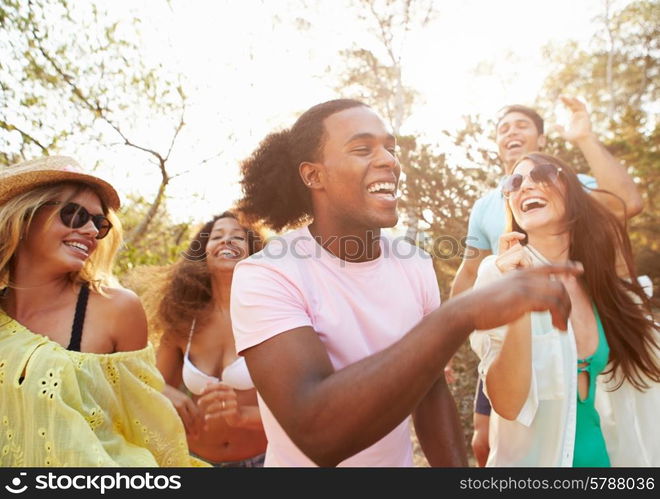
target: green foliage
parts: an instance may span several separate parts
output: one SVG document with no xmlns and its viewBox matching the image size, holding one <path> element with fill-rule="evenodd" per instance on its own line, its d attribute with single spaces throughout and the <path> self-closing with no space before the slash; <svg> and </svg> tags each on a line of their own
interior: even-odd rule
<svg viewBox="0 0 660 499">
<path fill-rule="evenodd" d="M 140 224 L 128 222 L 126 250 L 122 258 L 151 259 L 154 253 L 149 246 L 146 255 L 138 256 L 139 239 L 146 233 L 165 196 L 165 190 L 171 177 L 167 169 L 167 162 L 179 133 L 184 124 L 185 96 L 180 83 L 180 75 L 166 71 L 161 63 L 148 64 L 139 31 L 139 19 L 126 19 L 125 13 L 112 15 L 102 3 L 74 3 L 69 0 L 31 0 L 27 2 L 0 0 L 0 50 L 2 54 L 0 72 L 0 164 L 7 164 L 63 150 L 72 151 L 85 144 L 116 145 L 127 146 L 140 151 L 151 159 L 150 168 L 155 164 L 160 171 L 161 185 L 149 209 L 145 210 Z M 157 136 L 139 129 L 145 118 L 171 124 L 172 134 Z"/>
<path fill-rule="evenodd" d="M 644 200 L 644 211 L 630 221 L 630 235 L 636 255 L 638 274 L 648 274 L 654 281 L 656 290 L 660 289 L 660 236 L 658 196 L 660 188 L 660 123 L 657 104 L 660 91 L 660 2 L 656 0 L 641 0 L 629 4 L 620 10 L 600 19 L 601 27 L 594 36 L 589 47 L 583 48 L 572 42 L 559 46 L 545 47 L 545 55 L 552 65 L 552 70 L 544 85 L 543 99 L 539 99 L 539 109 L 549 109 L 560 93 L 580 95 L 586 100 L 591 111 L 592 123 L 610 152 L 625 164 L 635 179 Z M 587 168 L 578 150 L 552 140 L 549 149 L 574 165 L 581 172 Z"/>
<path fill-rule="evenodd" d="M 562 46 L 550 45 L 545 48 L 545 55 L 552 67 L 536 106 L 543 116 L 552 116 L 559 94 L 578 95 L 587 100 L 594 128 L 610 152 L 627 166 L 637 183 L 644 200 L 644 212 L 631 220 L 629 233 L 635 250 L 638 273 L 650 275 L 658 288 L 660 284 L 660 236 L 658 196 L 660 176 L 660 125 L 657 112 L 658 83 L 660 79 L 660 2 L 646 0 L 633 3 L 611 15 L 609 22 L 611 35 L 615 41 L 613 50 L 608 44 L 610 35 L 605 27 L 596 33 L 589 48 L 580 48 L 576 42 L 568 42 Z M 475 200 L 495 185 L 501 171 L 493 142 L 494 122 L 477 116 L 465 116 L 463 128 L 445 134 L 452 141 L 451 154 L 438 154 L 438 146 L 419 145 L 409 138 L 401 141 L 401 160 L 407 175 L 403 189 L 403 205 L 416 213 L 427 223 L 426 236 L 437 241 L 448 236 L 462 238 L 466 233 L 469 210 Z M 560 157 L 581 172 L 588 173 L 588 167 L 579 149 L 550 133 L 546 152 Z M 460 262 L 460 258 L 443 258 L 436 253 L 443 292 Z M 610 56 L 615 71 L 608 83 L 606 68 Z"/>
<path fill-rule="evenodd" d="M 8 164 L 17 158 L 27 158 L 50 153 L 85 142 L 93 141 L 108 145 L 116 141 L 119 134 L 122 143 L 128 143 L 127 137 L 133 135 L 133 123 L 140 123 L 144 116 L 158 117 L 172 122 L 174 129 L 183 106 L 178 75 L 166 72 L 159 64 L 149 65 L 145 60 L 136 20 L 118 20 L 96 3 L 72 3 L 68 0 L 31 0 L 27 2 L 0 0 L 2 29 L 0 33 L 0 139 L 1 161 Z M 161 144 L 141 144 L 146 148 L 157 147 Z"/>
<path fill-rule="evenodd" d="M 180 106 L 172 82 L 157 75 L 158 69 L 146 65 L 142 57 L 136 25 L 112 19 L 108 13 L 94 4 L 72 4 L 67 0 L 33 0 L 26 2 L 0 0 L 1 23 L 0 48 L 3 54 L 0 66 L 0 148 L 3 152 L 0 162 L 11 163 L 18 157 L 27 158 L 58 151 L 65 142 L 101 139 L 107 130 L 93 125 L 102 114 L 113 120 L 135 121 L 147 107 L 152 112 L 170 113 Z"/>
<path fill-rule="evenodd" d="M 135 44 L 129 51 L 124 50 L 125 44 L 112 44 L 97 34 L 95 28 L 106 20 L 95 6 L 70 5 L 68 1 L 35 0 L 28 2 L 1 0 L 2 28 L 0 35 L 0 50 L 2 54 L 0 69 L 0 149 L 4 153 L 0 160 L 6 163 L 15 161 L 16 157 L 25 158 L 46 154 L 58 150 L 64 140 L 78 133 L 89 134 L 91 141 L 98 137 L 98 131 L 90 133 L 97 113 L 83 104 L 81 97 L 102 108 L 116 103 L 120 95 L 128 97 L 135 94 L 126 84 L 126 72 L 137 73 L 141 68 L 136 58 L 127 53 L 131 50 L 137 55 Z M 128 61 L 137 63 L 129 69 Z"/>
<path fill-rule="evenodd" d="M 544 98 L 539 105 L 555 102 L 559 94 L 564 93 L 583 96 L 591 105 L 593 120 L 599 132 L 613 137 L 626 115 L 638 113 L 639 125 L 653 127 L 653 123 L 657 118 L 657 107 L 660 72 L 660 3 L 656 0 L 642 0 L 630 4 L 621 10 L 610 14 L 608 18 L 600 19 L 601 27 L 595 34 L 588 47 L 580 47 L 575 41 L 560 46 L 550 45 L 544 49 L 544 55 L 552 67 L 544 89 Z"/>
<path fill-rule="evenodd" d="M 121 251 L 115 266 L 115 273 L 121 281 L 138 267 L 143 266 L 163 266 L 174 262 L 186 248 L 191 236 L 191 226 L 186 223 L 173 223 L 167 211 L 166 203 L 162 203 L 151 222 L 148 230 L 137 243 L 126 243 Z M 133 196 L 121 211 L 119 215 L 122 221 L 124 232 L 129 232 L 140 224 L 151 207 L 149 202 L 143 198 Z"/>
<path fill-rule="evenodd" d="M 410 88 L 397 84 L 402 78 L 400 66 L 381 62 L 372 51 L 361 48 L 340 51 L 348 68 L 340 74 L 340 81 L 337 87 L 345 95 L 350 95 L 357 99 L 370 104 L 375 110 L 389 122 L 393 129 L 397 130 L 410 113 L 416 97 L 416 92 Z"/>
<path fill-rule="evenodd" d="M 410 116 L 417 92 L 405 84 L 402 56 L 408 32 L 426 25 L 431 19 L 435 12 L 433 4 L 430 0 L 354 0 L 355 13 L 365 24 L 373 35 L 374 42 L 372 48 L 354 47 L 340 52 L 345 62 L 346 66 L 340 77 L 336 88 L 343 94 L 350 95 L 371 105 L 388 121 L 397 136 L 405 120 Z"/>
<path fill-rule="evenodd" d="M 491 132 L 494 128 L 494 123 L 478 116 L 465 116 L 463 127 L 454 131 L 443 130 L 444 144 L 421 144 L 411 136 L 399 137 L 399 157 L 405 176 L 401 188 L 401 205 L 408 214 L 420 221 L 421 234 L 416 238 L 434 257 L 442 295 L 448 298 L 450 285 L 463 258 L 469 213 L 475 201 L 489 189 L 495 186 L 501 174 L 496 152 L 492 148 Z"/>
</svg>

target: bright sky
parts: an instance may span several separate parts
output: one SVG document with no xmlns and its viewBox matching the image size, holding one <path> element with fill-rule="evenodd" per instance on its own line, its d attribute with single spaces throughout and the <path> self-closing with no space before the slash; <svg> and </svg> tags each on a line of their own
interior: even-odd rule
<svg viewBox="0 0 660 499">
<path fill-rule="evenodd" d="M 168 188 L 170 210 L 175 219 L 200 221 L 230 206 L 240 196 L 238 165 L 270 130 L 292 125 L 297 115 L 312 105 L 338 96 L 333 89 L 342 66 L 339 51 L 357 44 L 370 49 L 378 47 L 365 25 L 342 1 L 322 0 L 195 0 L 155 1 L 151 0 L 119 0 L 108 7 L 141 17 L 145 56 L 184 73 L 189 100 L 185 127 L 173 152 L 170 166 L 172 173 L 188 172 L 174 179 Z M 476 113 L 491 117 L 504 103 L 532 103 L 548 70 L 541 59 L 540 48 L 548 42 L 572 39 L 587 40 L 595 29 L 593 18 L 603 11 L 603 0 L 564 0 L 542 1 L 516 0 L 447 0 L 436 2 L 440 14 L 427 28 L 410 33 L 405 50 L 404 81 L 419 92 L 422 98 L 402 131 L 417 134 L 432 142 L 439 138 L 441 130 L 459 127 L 462 115 Z M 104 155 L 100 172 L 116 184 L 122 195 L 137 191 L 151 199 L 159 184 L 158 170 L 141 155 L 117 147 L 116 154 Z M 142 138 L 165 149 L 168 130 L 148 117 L 135 126 Z M 493 75 L 476 75 L 476 67 L 492 67 Z M 309 22 L 304 30 L 297 29 L 297 17 Z M 94 160 L 98 159 L 98 149 L 82 152 Z M 127 175 L 127 168 L 112 168 L 118 163 L 135 165 Z M 197 163 L 215 157 L 200 167 Z"/>
</svg>

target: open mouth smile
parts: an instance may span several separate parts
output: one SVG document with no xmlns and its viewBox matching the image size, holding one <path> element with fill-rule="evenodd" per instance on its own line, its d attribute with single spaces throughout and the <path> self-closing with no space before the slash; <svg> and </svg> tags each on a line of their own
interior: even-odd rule
<svg viewBox="0 0 660 499">
<path fill-rule="evenodd" d="M 532 197 L 525 199 L 521 202 L 520 206 L 521 212 L 526 213 L 532 211 L 536 209 L 544 208 L 547 204 L 547 200 L 539 197 Z"/>
<path fill-rule="evenodd" d="M 368 192 L 384 199 L 392 201 L 396 199 L 396 192 L 397 190 L 396 183 L 392 182 L 375 182 L 366 187 Z"/>
<path fill-rule="evenodd" d="M 89 256 L 90 250 L 90 245 L 84 243 L 79 241 L 64 241 L 63 244 L 68 247 L 72 248 L 78 252 L 82 253 L 85 257 Z"/>
<path fill-rule="evenodd" d="M 505 147 L 508 150 L 512 150 L 516 148 L 520 148 L 523 146 L 523 142 L 520 140 L 516 139 L 507 143 Z"/>
<path fill-rule="evenodd" d="M 238 249 L 225 247 L 226 248 L 221 249 L 221 250 L 214 253 L 214 256 L 223 258 L 228 259 L 236 259 L 240 258 L 241 254 L 241 253 Z"/>
</svg>

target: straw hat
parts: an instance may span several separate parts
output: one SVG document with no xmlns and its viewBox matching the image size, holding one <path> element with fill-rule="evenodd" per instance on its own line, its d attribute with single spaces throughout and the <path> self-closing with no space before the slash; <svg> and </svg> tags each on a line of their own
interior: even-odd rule
<svg viewBox="0 0 660 499">
<path fill-rule="evenodd" d="M 0 170 L 0 205 L 17 196 L 39 186 L 69 181 L 84 183 L 93 188 L 107 206 L 114 210 L 118 209 L 120 205 L 120 199 L 115 189 L 107 182 L 97 177 L 84 172 L 82 168 L 74 159 L 64 156 L 46 156 L 41 158 L 20 163 Z"/>
</svg>

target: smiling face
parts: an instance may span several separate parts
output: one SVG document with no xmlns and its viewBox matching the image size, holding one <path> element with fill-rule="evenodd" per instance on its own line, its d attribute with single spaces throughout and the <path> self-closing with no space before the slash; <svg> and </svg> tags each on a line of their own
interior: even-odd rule
<svg viewBox="0 0 660 499">
<path fill-rule="evenodd" d="M 508 202 L 514 218 L 520 227 L 530 235 L 537 233 L 559 234 L 565 230 L 566 218 L 566 207 L 565 203 L 566 187 L 563 183 L 561 173 L 552 184 L 538 183 L 531 179 L 530 172 L 535 166 L 534 162 L 530 159 L 525 159 L 518 164 L 512 173 L 522 175 L 523 179 L 519 189 L 509 195 Z"/>
<path fill-rule="evenodd" d="M 323 146 L 320 179 L 322 187 L 320 194 L 321 209 L 315 211 L 315 218 L 322 216 L 330 216 L 339 230 L 348 232 L 394 226 L 398 219 L 397 209 L 398 185 L 401 169 L 395 155 L 396 141 L 378 115 L 368 108 L 360 106 L 347 109 L 329 116 L 325 121 L 325 141 Z"/>
<path fill-rule="evenodd" d="M 507 114 L 499 121 L 496 131 L 496 141 L 498 148 L 499 156 L 504 165 L 506 174 L 510 174 L 510 170 L 521 157 L 530 152 L 540 150 L 545 146 L 546 140 L 545 136 L 540 134 L 535 124 L 531 118 L 525 114 L 521 112 L 514 111 Z"/>
<path fill-rule="evenodd" d="M 70 202 L 75 203 L 83 207 L 92 215 L 103 214 L 103 209 L 99 196 L 92 191 L 86 189 L 74 194 L 76 188 L 70 187 L 54 200 L 58 204 L 47 204 L 37 209 L 29 228 L 16 253 L 16 258 L 49 266 L 57 273 L 79 272 L 88 258 L 96 249 L 98 242 L 95 238 L 98 232 L 91 219 L 80 228 L 71 228 L 63 223 L 59 214 L 60 210 L 65 204 Z"/>
<path fill-rule="evenodd" d="M 206 247 L 207 266 L 211 272 L 216 270 L 225 271 L 232 271 L 238 261 L 242 260 L 248 256 L 248 245 L 247 234 L 244 228 L 234 218 L 228 217 L 217 219 L 212 227 Z"/>
</svg>

